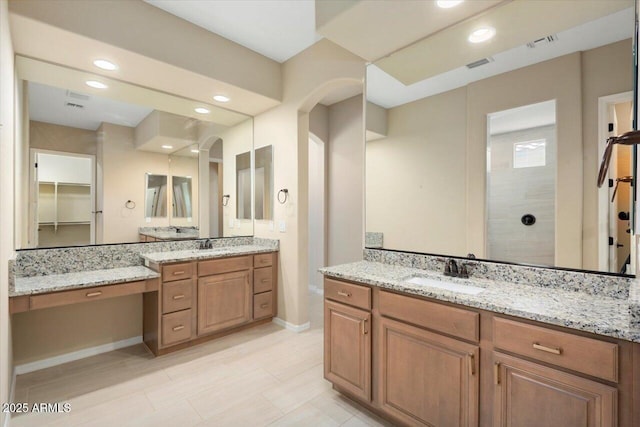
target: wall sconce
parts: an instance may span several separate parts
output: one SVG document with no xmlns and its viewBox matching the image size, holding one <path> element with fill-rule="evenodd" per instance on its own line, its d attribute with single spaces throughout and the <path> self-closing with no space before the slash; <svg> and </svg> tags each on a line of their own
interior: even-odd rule
<svg viewBox="0 0 640 427">
<path fill-rule="evenodd" d="M 280 204 L 283 204 L 287 202 L 288 198 L 288 189 L 280 189 L 277 195 L 277 199 Z M 282 193 L 282 197 L 281 195 Z"/>
<path fill-rule="evenodd" d="M 230 198 L 230 195 L 226 194 L 228 195 L 223 195 L 222 200 L 222 204 L 223 206 L 227 206 Z"/>
</svg>

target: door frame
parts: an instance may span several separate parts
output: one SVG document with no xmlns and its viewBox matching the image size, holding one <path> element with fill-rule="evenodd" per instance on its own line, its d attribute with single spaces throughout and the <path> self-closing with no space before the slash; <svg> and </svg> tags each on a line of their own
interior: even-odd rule
<svg viewBox="0 0 640 427">
<path fill-rule="evenodd" d="M 608 185 L 603 185 L 598 191 L 598 270 L 610 272 L 609 259 L 609 246 L 608 242 L 610 233 L 609 226 L 610 212 L 609 193 L 610 191 Z M 624 102 L 634 102 L 633 90 L 598 98 L 598 162 L 602 157 L 606 145 L 606 141 L 610 134 L 608 130 L 609 117 L 609 108 L 616 104 Z M 631 244 L 631 271 L 635 271 L 635 249 L 633 244 Z"/>
<path fill-rule="evenodd" d="M 91 178 L 90 193 L 92 210 L 90 218 L 90 244 L 95 244 L 96 234 L 96 156 L 91 154 L 85 154 L 34 148 L 29 148 L 29 203 L 28 244 L 30 248 L 38 248 L 38 175 L 36 166 L 37 154 L 48 154 L 71 157 L 89 158 L 91 162 Z"/>
</svg>

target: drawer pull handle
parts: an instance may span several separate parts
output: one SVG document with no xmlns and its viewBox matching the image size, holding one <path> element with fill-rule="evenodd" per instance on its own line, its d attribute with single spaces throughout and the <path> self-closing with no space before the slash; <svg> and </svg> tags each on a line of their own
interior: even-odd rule
<svg viewBox="0 0 640 427">
<path fill-rule="evenodd" d="M 494 365 L 494 383 L 497 385 L 501 384 L 500 383 L 500 362 L 495 362 Z"/>
<path fill-rule="evenodd" d="M 173 296 L 173 300 L 178 300 L 186 298 L 184 294 L 179 294 L 181 295 L 177 295 Z"/>
<path fill-rule="evenodd" d="M 180 275 L 185 273 L 185 271 L 177 271 L 173 272 L 173 275 Z"/>
<path fill-rule="evenodd" d="M 475 354 L 471 353 L 468 354 L 469 368 L 469 375 L 471 376 L 475 375 Z"/>
<path fill-rule="evenodd" d="M 268 303 L 264 303 L 260 305 L 260 308 L 264 309 L 268 307 L 269 304 Z"/>
<path fill-rule="evenodd" d="M 550 353 L 557 355 L 561 355 L 562 351 L 562 349 L 561 348 L 549 347 L 542 345 L 538 343 L 533 343 L 533 347 L 534 349 Z"/>
<path fill-rule="evenodd" d="M 266 283 L 270 281 L 270 279 L 263 279 L 262 278 L 261 283 Z"/>
<path fill-rule="evenodd" d="M 362 331 L 362 335 L 364 335 L 368 334 L 368 330 L 366 329 L 366 325 L 367 319 L 363 319 L 363 321 L 361 323 Z"/>
<path fill-rule="evenodd" d="M 91 292 L 86 294 L 86 297 L 96 297 L 102 295 L 102 292 L 100 291 L 96 291 L 98 292 Z"/>
<path fill-rule="evenodd" d="M 184 329 L 184 325 L 179 325 L 174 327 L 171 329 L 175 332 L 179 331 L 183 329 Z"/>
<path fill-rule="evenodd" d="M 339 291 L 337 292 L 339 296 L 347 297 L 351 297 L 351 293 L 344 291 Z"/>
</svg>

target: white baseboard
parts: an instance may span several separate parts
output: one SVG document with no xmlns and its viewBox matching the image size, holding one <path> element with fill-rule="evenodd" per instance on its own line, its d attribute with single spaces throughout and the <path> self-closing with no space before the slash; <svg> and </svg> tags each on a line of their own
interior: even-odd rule
<svg viewBox="0 0 640 427">
<path fill-rule="evenodd" d="M 138 344 L 142 342 L 142 336 L 137 336 L 131 338 L 84 349 L 37 361 L 14 366 L 14 376 L 23 374 L 51 367 L 63 364 L 69 362 L 89 357 Z"/>
<path fill-rule="evenodd" d="M 320 295 L 324 295 L 324 289 L 313 285 L 309 285 L 309 290 L 312 294 L 313 293 Z"/>
<path fill-rule="evenodd" d="M 276 317 L 271 321 L 276 324 L 283 327 L 288 330 L 295 332 L 301 332 L 310 328 L 310 322 L 306 322 L 306 323 L 300 325 L 296 325 L 289 322 L 287 322 L 280 318 Z"/>
</svg>

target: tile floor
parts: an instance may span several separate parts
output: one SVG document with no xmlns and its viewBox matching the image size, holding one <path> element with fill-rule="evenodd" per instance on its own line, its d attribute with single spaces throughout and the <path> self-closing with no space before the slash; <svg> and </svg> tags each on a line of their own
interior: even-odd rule
<svg viewBox="0 0 640 427">
<path fill-rule="evenodd" d="M 311 329 L 301 333 L 292 333 L 273 324 L 263 325 L 191 348 L 157 358 L 152 357 L 143 346 L 139 345 L 27 374 L 17 377 L 15 402 L 71 402 L 71 411 L 67 414 L 38 414 L 14 415 L 10 427 L 39 426 L 155 426 L 181 427 L 200 426 L 391 426 L 355 402 L 340 396 L 323 377 L 323 358 L 322 297 L 311 294 Z"/>
</svg>

